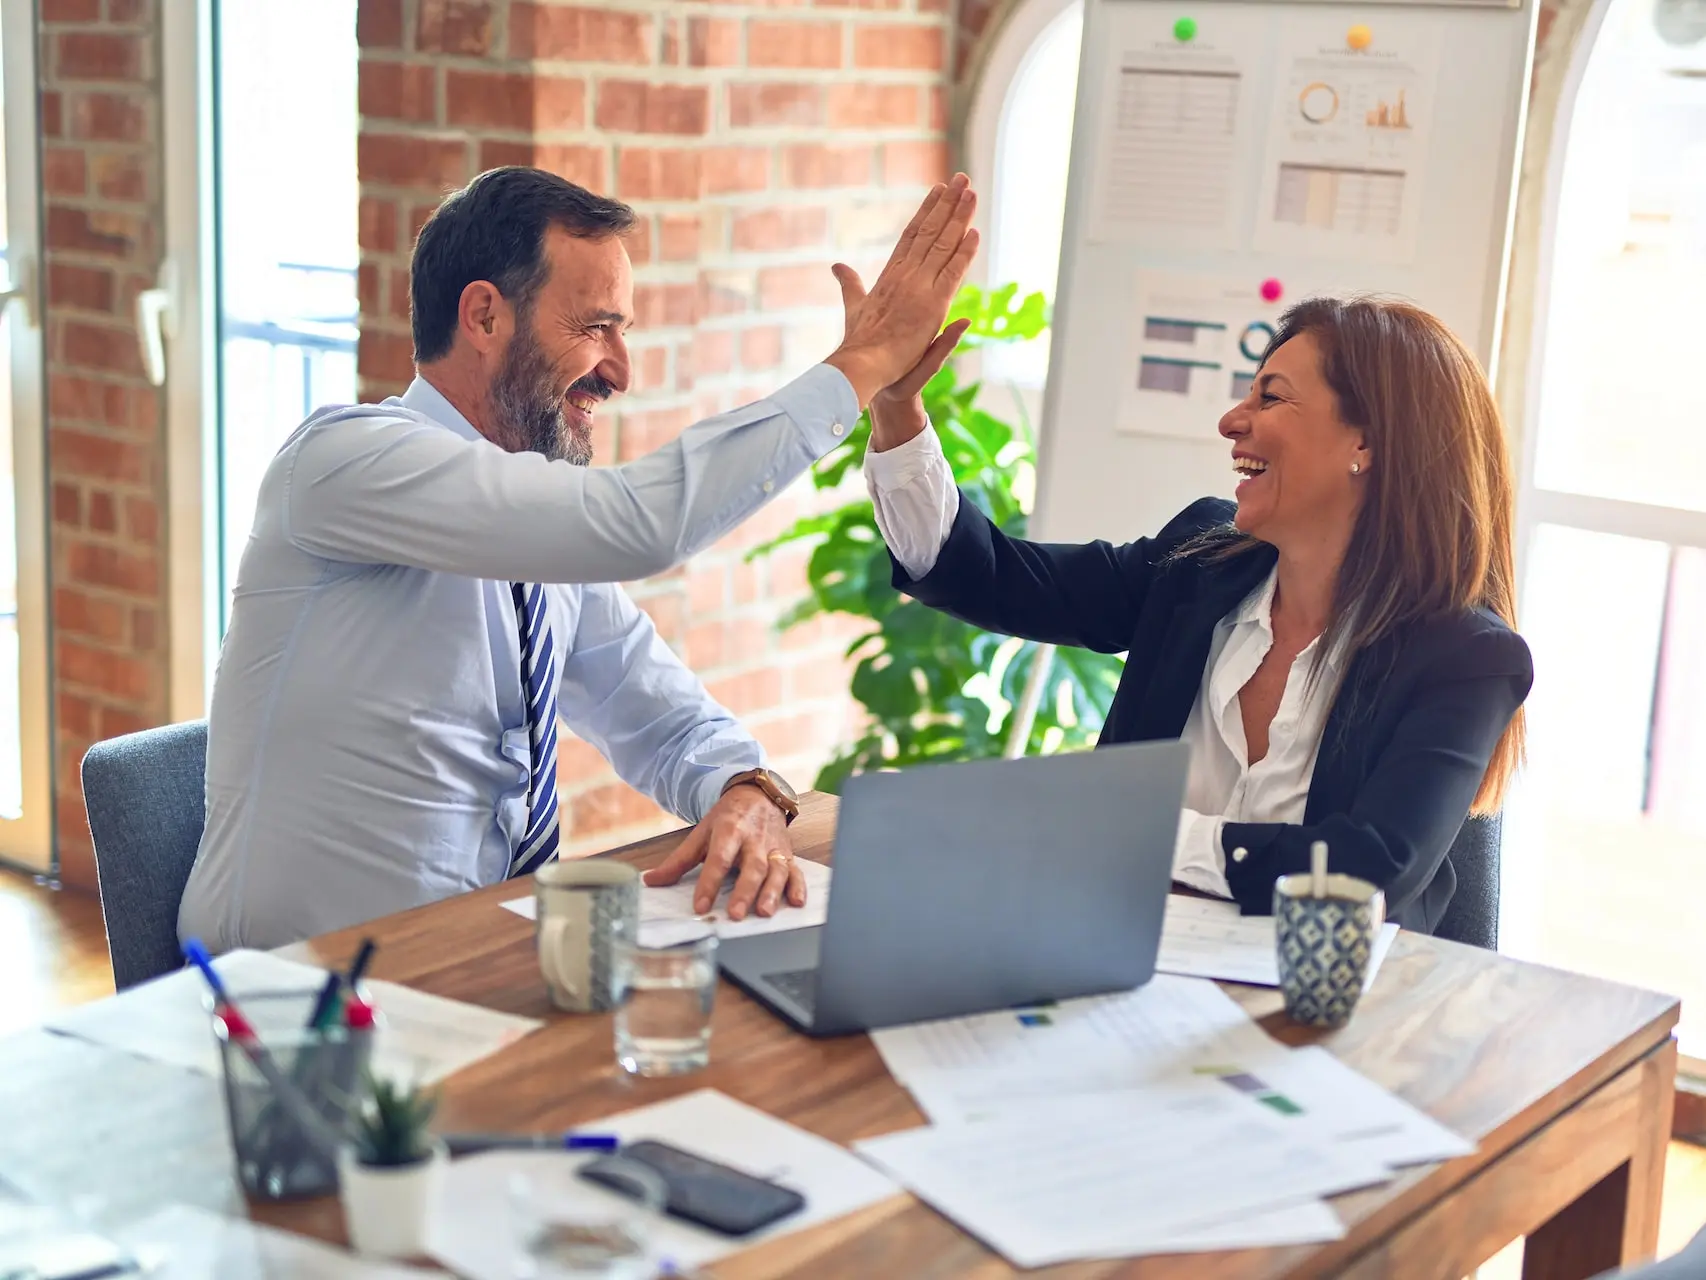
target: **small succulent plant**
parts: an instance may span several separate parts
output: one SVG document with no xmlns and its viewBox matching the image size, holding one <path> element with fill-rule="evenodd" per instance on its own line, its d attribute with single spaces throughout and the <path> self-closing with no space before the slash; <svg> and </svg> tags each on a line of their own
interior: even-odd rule
<svg viewBox="0 0 1706 1280">
<path fill-rule="evenodd" d="M 365 1083 L 365 1096 L 355 1125 L 354 1144 L 359 1163 L 373 1167 L 399 1167 L 414 1164 L 426 1158 L 431 1150 L 430 1123 L 439 1101 L 438 1093 L 415 1086 L 401 1086 L 391 1080 L 368 1076 Z"/>
</svg>

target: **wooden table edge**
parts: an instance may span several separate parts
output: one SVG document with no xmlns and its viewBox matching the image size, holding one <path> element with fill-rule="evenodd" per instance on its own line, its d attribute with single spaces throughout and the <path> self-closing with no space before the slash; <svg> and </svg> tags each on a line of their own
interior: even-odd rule
<svg viewBox="0 0 1706 1280">
<path fill-rule="evenodd" d="M 1341 1240 L 1282 1249 L 1303 1265 L 1288 1270 L 1286 1275 L 1300 1277 L 1337 1272 L 1496 1164 L 1501 1159 L 1668 1042 L 1680 1016 L 1680 1000 L 1663 996 L 1668 1002 L 1645 1023 L 1579 1069 L 1566 1080 L 1479 1139 L 1474 1153 L 1433 1165 L 1425 1175 L 1349 1227 Z M 277 949 L 275 954 L 314 965 L 346 962 L 365 926 L 356 926 Z M 532 877 L 483 887 L 452 899 L 427 904 L 381 918 L 388 924 L 406 922 L 420 913 L 442 910 L 449 901 L 468 905 L 485 899 L 496 903 L 528 895 Z M 600 859 L 637 860 L 672 847 L 691 829 L 682 827 L 592 855 Z M 811 791 L 803 797 L 805 815 L 820 816 L 835 803 L 833 798 Z M 797 849 L 800 857 L 827 863 L 829 843 L 820 848 Z M 884 1201 L 884 1205 L 909 1202 L 929 1207 L 906 1190 Z M 725 1265 L 777 1242 L 769 1241 L 723 1258 Z M 811 1236 L 831 1229 L 839 1219 L 807 1229 Z"/>
</svg>

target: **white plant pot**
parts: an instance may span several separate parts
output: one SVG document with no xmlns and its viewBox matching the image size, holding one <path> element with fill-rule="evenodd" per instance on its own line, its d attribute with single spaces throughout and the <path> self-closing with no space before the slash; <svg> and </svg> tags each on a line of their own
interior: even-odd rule
<svg viewBox="0 0 1706 1280">
<path fill-rule="evenodd" d="M 426 1252 L 430 1227 L 439 1203 L 449 1153 L 442 1141 L 435 1138 L 428 1158 L 409 1166 L 371 1166 L 361 1163 L 351 1146 L 339 1151 L 340 1196 L 352 1249 L 366 1256 L 399 1259 L 418 1257 Z"/>
</svg>

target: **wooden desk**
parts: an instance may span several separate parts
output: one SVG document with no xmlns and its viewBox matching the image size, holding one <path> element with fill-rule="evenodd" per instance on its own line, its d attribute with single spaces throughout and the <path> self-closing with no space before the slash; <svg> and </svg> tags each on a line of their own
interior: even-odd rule
<svg viewBox="0 0 1706 1280">
<path fill-rule="evenodd" d="M 1048 1272 L 1062 1277 L 1247 1278 L 1346 1276 L 1459 1279 L 1514 1238 L 1529 1236 L 1525 1276 L 1577 1280 L 1654 1250 L 1675 1070 L 1675 999 L 1404 933 L 1347 1030 L 1322 1036 L 1289 1025 L 1274 990 L 1228 988 L 1270 1032 L 1292 1044 L 1321 1040 L 1346 1062 L 1480 1144 L 1475 1156 L 1409 1171 L 1385 1186 L 1334 1200 L 1349 1235 L 1334 1244 L 1074 1265 Z M 672 1081 L 631 1080 L 614 1066 L 610 1018 L 558 1015 L 550 1008 L 534 958 L 531 924 L 497 906 L 523 889 L 510 883 L 289 948 L 292 957 L 343 965 L 367 932 L 381 941 L 372 974 L 432 992 L 550 1021 L 544 1029 L 448 1081 L 440 1123 L 447 1129 L 551 1131 L 708 1085 L 842 1144 L 923 1122 L 864 1036 L 817 1042 L 797 1035 L 727 983 L 717 995 L 711 1069 Z M 90 1190 L 106 1198 L 103 1216 L 122 1218 L 175 1199 L 240 1213 L 215 1082 L 42 1033 L 0 1041 L 0 1172 L 16 1173 L 46 1195 Z M 724 1261 L 715 1274 L 733 1277 L 996 1277 L 1014 1274 L 1001 1260 L 911 1197 L 898 1197 L 847 1219 L 772 1242 Z M 336 1200 L 254 1208 L 255 1218 L 328 1239 L 343 1239 Z M 810 795 L 792 835 L 801 856 L 828 859 L 835 801 Z M 673 834 L 613 854 L 647 867 L 675 845 Z"/>
</svg>

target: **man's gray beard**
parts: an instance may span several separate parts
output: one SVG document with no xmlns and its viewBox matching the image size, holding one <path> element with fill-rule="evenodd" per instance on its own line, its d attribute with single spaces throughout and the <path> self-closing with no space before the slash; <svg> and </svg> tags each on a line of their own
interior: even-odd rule
<svg viewBox="0 0 1706 1280">
<path fill-rule="evenodd" d="M 578 435 L 569 424 L 551 365 L 532 331 L 529 317 L 518 317 L 517 329 L 491 387 L 491 403 L 498 419 L 519 450 L 539 453 L 547 458 L 584 466 L 592 461 L 591 437 Z"/>
</svg>

